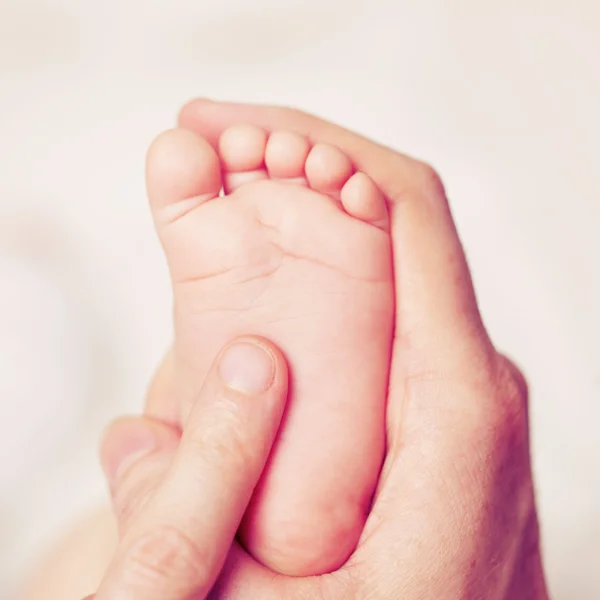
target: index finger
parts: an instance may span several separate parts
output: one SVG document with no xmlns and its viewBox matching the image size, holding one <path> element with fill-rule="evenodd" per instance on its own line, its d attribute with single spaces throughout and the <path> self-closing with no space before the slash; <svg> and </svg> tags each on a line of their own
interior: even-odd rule
<svg viewBox="0 0 600 600">
<path fill-rule="evenodd" d="M 407 155 L 398 153 L 384 146 L 340 126 L 299 110 L 283 107 L 230 102 L 216 102 L 205 99 L 198 99 L 188 102 L 181 110 L 178 117 L 179 126 L 197 132 L 216 147 L 220 136 L 225 129 L 234 124 L 247 123 L 259 126 L 270 132 L 279 129 L 295 132 L 306 137 L 313 143 L 327 143 L 338 147 L 350 157 L 357 169 L 367 172 L 377 183 L 387 196 L 395 200 L 393 191 L 399 188 L 398 179 L 403 181 L 414 178 L 414 169 L 421 165 L 418 161 Z"/>
<path fill-rule="evenodd" d="M 246 508 L 267 460 L 280 423 L 287 395 L 287 370 L 284 358 L 273 346 L 262 340 L 247 337 L 230 344 L 221 354 L 209 374 L 185 427 L 176 457 L 162 484 L 126 533 L 95 600 L 184 600 L 194 593 L 194 598 L 205 598 L 218 576 Z"/>
</svg>

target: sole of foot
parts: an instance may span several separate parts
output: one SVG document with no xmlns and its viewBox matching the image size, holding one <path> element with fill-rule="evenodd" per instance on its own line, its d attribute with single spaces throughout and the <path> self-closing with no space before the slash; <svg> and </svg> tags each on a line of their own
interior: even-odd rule
<svg viewBox="0 0 600 600">
<path fill-rule="evenodd" d="M 290 363 L 291 389 L 285 417 L 267 468 L 249 506 L 240 533 L 243 544 L 256 559 L 280 573 L 298 576 L 317 575 L 338 569 L 355 549 L 367 515 L 383 457 L 385 440 L 384 423 L 394 307 L 392 263 L 386 200 L 368 175 L 355 171 L 348 157 L 336 147 L 321 144 L 312 146 L 306 138 L 287 131 L 268 132 L 252 126 L 240 125 L 223 132 L 217 149 L 190 131 L 179 129 L 163 133 L 150 148 L 147 164 L 148 192 L 156 227 L 167 257 L 174 291 L 175 321 L 174 359 L 181 413 L 184 420 L 215 355 L 230 340 L 241 335 L 261 335 L 279 345 Z"/>
</svg>

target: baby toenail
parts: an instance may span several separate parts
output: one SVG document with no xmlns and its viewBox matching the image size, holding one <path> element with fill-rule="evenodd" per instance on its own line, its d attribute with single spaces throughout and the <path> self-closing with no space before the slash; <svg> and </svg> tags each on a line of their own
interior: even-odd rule
<svg viewBox="0 0 600 600">
<path fill-rule="evenodd" d="M 219 370 L 221 378 L 228 387 L 237 391 L 250 395 L 262 393 L 268 390 L 273 383 L 275 372 L 275 365 L 272 355 L 264 348 L 256 344 L 248 342 L 238 342 L 227 348 L 221 359 Z"/>
</svg>

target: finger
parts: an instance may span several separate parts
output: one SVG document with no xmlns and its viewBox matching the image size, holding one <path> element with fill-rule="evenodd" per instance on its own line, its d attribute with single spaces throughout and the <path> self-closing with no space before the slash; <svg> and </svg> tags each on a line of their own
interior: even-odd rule
<svg viewBox="0 0 600 600">
<path fill-rule="evenodd" d="M 316 117 L 293 109 L 195 100 L 183 107 L 179 117 L 180 125 L 195 130 L 215 144 L 222 131 L 234 123 L 244 122 L 258 125 L 268 130 L 288 129 L 309 137 L 313 143 L 324 142 L 335 145 L 348 154 L 358 169 L 369 174 L 389 199 L 392 239 L 396 278 L 395 288 L 397 304 L 396 332 L 390 389 L 392 421 L 398 422 L 401 411 L 398 399 L 403 396 L 407 378 L 414 381 L 442 373 L 449 378 L 462 376 L 461 369 L 478 357 L 478 368 L 488 369 L 494 353 L 480 318 L 469 270 L 440 178 L 431 167 Z"/>
<path fill-rule="evenodd" d="M 127 417 L 116 420 L 105 430 L 100 447 L 100 459 L 107 480 L 120 533 L 123 536 L 163 481 L 172 463 L 182 434 L 178 428 L 147 417 Z"/>
<path fill-rule="evenodd" d="M 122 418 L 111 424 L 104 433 L 100 451 L 101 460 L 109 486 L 120 531 L 124 534 L 164 479 L 174 458 L 173 445 L 180 440 L 181 434 L 178 428 L 144 416 Z M 270 571 L 249 557 L 235 542 L 229 552 L 218 580 L 211 591 L 210 598 L 238 598 L 240 582 L 251 578 L 256 596 L 265 600 L 281 598 L 282 594 L 278 588 L 273 589 L 276 578 L 290 586 L 290 581 L 282 576 L 278 578 Z"/>
<path fill-rule="evenodd" d="M 242 338 L 230 344 L 221 354 L 210 372 L 188 420 L 172 465 L 154 494 L 131 523 L 95 600 L 114 600 L 122 598 L 129 600 L 184 600 L 194 593 L 194 598 L 204 598 L 212 586 L 223 564 L 249 500 L 263 470 L 280 423 L 287 394 L 287 371 L 284 359 L 276 349 L 265 341 L 253 338 Z"/>
<path fill-rule="evenodd" d="M 195 131 L 216 147 L 221 134 L 233 124 L 246 123 L 257 125 L 269 131 L 280 130 L 295 132 L 309 139 L 313 144 L 320 143 L 332 144 L 345 152 L 359 170 L 367 172 L 387 193 L 398 186 L 398 176 L 407 177 L 411 168 L 419 163 L 410 157 L 402 155 L 339 126 L 304 112 L 289 108 L 213 101 L 204 99 L 196 99 L 186 104 L 179 113 L 178 120 L 179 126 Z M 393 177 L 389 168 L 393 168 Z"/>
</svg>

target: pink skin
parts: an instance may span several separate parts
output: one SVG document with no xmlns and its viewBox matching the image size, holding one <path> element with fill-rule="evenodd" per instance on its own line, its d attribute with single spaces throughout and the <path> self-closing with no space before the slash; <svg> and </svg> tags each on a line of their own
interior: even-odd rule
<svg viewBox="0 0 600 600">
<path fill-rule="evenodd" d="M 241 540 L 254 557 L 277 572 L 298 576 L 316 575 L 339 569 L 355 548 L 364 525 L 381 466 L 385 443 L 384 420 L 394 311 L 393 278 L 388 213 L 384 197 L 367 174 L 355 173 L 348 157 L 333 145 L 310 145 L 305 137 L 281 130 L 269 134 L 255 126 L 235 126 L 224 131 L 218 142 L 218 154 L 206 140 L 186 130 L 172 130 L 160 136 L 150 149 L 148 159 L 148 191 L 156 226 L 170 266 L 175 302 L 175 340 L 173 358 L 181 406 L 170 405 L 160 417 L 173 419 L 178 410 L 184 423 L 214 356 L 226 342 L 240 335 L 261 335 L 277 344 L 285 354 L 291 369 L 291 392 L 284 423 L 266 471 L 255 492 L 242 525 Z"/>
<path fill-rule="evenodd" d="M 203 550 L 219 545 L 223 540 L 207 538 L 207 531 L 195 538 L 193 528 L 214 503 L 212 488 L 190 495 L 189 485 L 198 481 L 197 460 L 207 453 L 215 461 L 228 460 L 230 468 L 242 472 L 248 468 L 248 454 L 266 442 L 253 435 L 249 446 L 239 441 L 257 422 L 247 418 L 221 437 L 217 448 L 188 443 L 203 438 L 195 420 L 188 422 L 174 462 L 173 455 L 181 430 L 148 416 L 131 420 L 127 426 L 115 424 L 104 438 L 102 452 L 122 536 L 114 562 L 122 576 L 112 589 L 131 600 L 147 600 L 158 589 L 160 599 L 287 600 L 344 600 L 360 598 L 438 599 L 547 600 L 529 452 L 526 382 L 518 369 L 494 349 L 480 320 L 467 266 L 440 180 L 430 167 L 313 116 L 292 109 L 194 101 L 182 111 L 179 123 L 200 133 L 216 147 L 220 134 L 233 123 L 250 122 L 274 131 L 283 127 L 344 149 L 354 163 L 373 177 L 389 200 L 393 250 L 397 263 L 395 286 L 398 300 L 387 410 L 387 454 L 372 508 L 356 552 L 340 570 L 326 576 L 301 578 L 280 576 L 257 563 L 235 541 L 215 587 L 207 596 L 202 585 L 190 595 L 200 576 L 213 578 Z M 158 489 L 168 501 L 154 517 L 178 526 L 182 551 L 195 545 L 197 561 L 182 572 L 178 561 L 163 561 L 164 553 L 146 557 L 156 568 L 134 571 L 121 561 L 132 539 L 127 534 L 133 523 L 146 523 L 137 533 L 161 539 L 164 530 L 146 518 Z M 148 393 L 147 414 L 169 416 L 176 391 L 174 355 L 169 353 L 156 375 Z M 64 596 L 54 594 L 53 582 L 41 579 L 35 599 Z M 154 450 L 141 458 L 136 444 L 152 432 L 155 438 Z M 73 575 L 73 560 L 83 556 L 78 544 L 63 565 L 64 580 Z M 248 497 L 246 487 L 228 489 L 228 496 Z M 146 581 L 139 593 L 131 593 L 131 578 Z M 68 597 L 80 597 L 96 586 L 90 585 Z M 114 470 L 123 462 L 129 466 L 115 479 Z M 176 473 L 173 468 L 188 462 L 190 471 Z M 209 472 L 230 478 L 227 468 L 216 471 L 213 466 Z M 262 414 L 260 400 L 252 398 L 257 414 Z M 233 527 L 237 527 L 236 515 L 228 514 Z M 201 394 L 196 401 L 201 407 L 207 399 Z"/>
<path fill-rule="evenodd" d="M 144 429 L 133 419 L 124 419 L 112 425 L 108 433 L 112 437 L 117 436 L 122 442 L 103 448 L 102 461 L 118 513 L 121 542 L 98 590 L 96 600 L 136 599 L 151 600 L 176 600 L 180 598 L 206 597 L 222 568 L 247 505 L 268 458 L 284 412 L 288 387 L 288 372 L 284 356 L 267 340 L 245 337 L 232 342 L 219 352 L 209 369 L 181 438 L 177 430 L 170 430 L 157 421 L 150 421 Z M 140 487 L 128 478 L 140 460 L 145 462 L 147 475 L 157 470 L 168 470 L 168 476 Z M 149 496 L 134 508 L 119 499 L 143 490 Z M 207 497 L 201 512 L 194 511 L 199 496 Z M 171 498 L 178 498 L 176 510 L 171 503 Z M 130 454 L 130 460 L 122 460 L 123 452 Z M 156 452 L 161 447 L 163 454 Z"/>
</svg>

